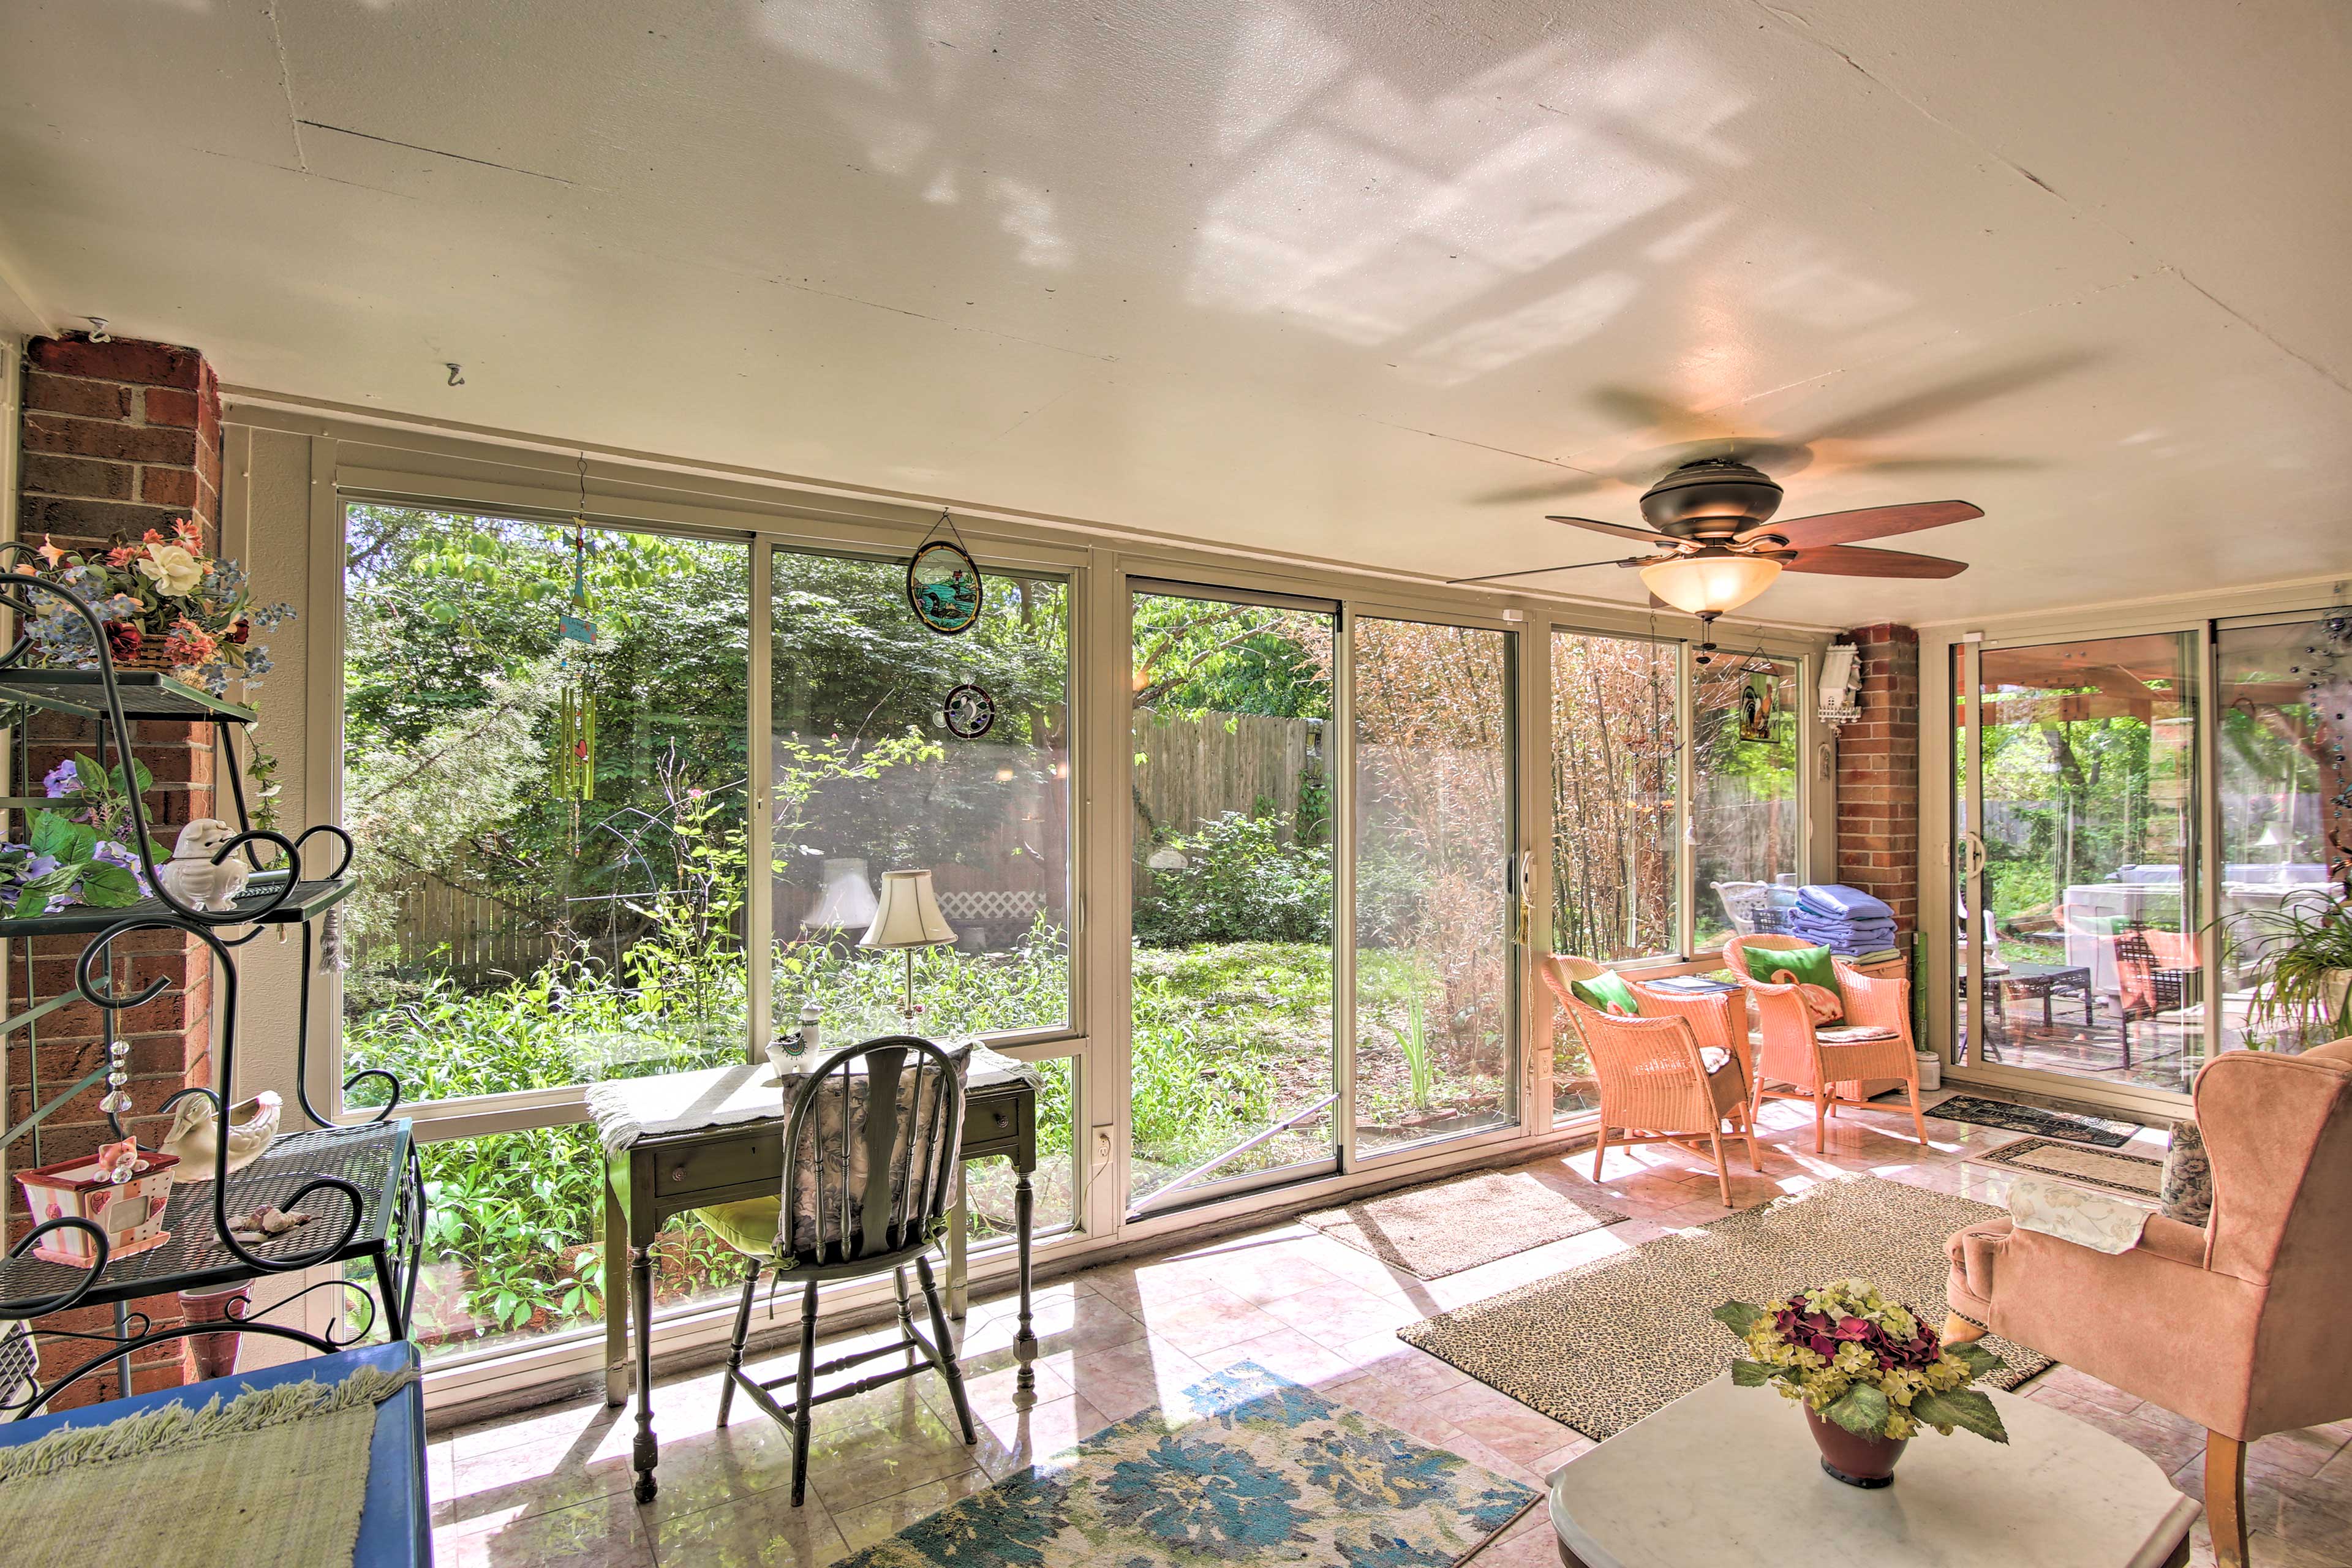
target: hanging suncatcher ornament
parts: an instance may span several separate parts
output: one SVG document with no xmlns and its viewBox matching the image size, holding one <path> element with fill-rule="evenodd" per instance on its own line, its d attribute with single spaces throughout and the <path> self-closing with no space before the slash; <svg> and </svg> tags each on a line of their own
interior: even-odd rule
<svg viewBox="0 0 2352 1568">
<path fill-rule="evenodd" d="M 1769 669 L 1759 670 L 1751 668 L 1746 675 L 1739 699 L 1739 732 L 1741 741 L 1764 742 L 1772 739 L 1778 672 Z"/>
<path fill-rule="evenodd" d="M 584 576 L 584 522 L 575 516 L 573 532 L 574 574 L 569 604 L 559 618 L 559 677 L 562 684 L 559 700 L 553 775 L 555 797 L 570 803 L 573 842 L 576 849 L 580 803 L 593 797 L 594 787 L 594 750 L 595 721 L 587 663 L 578 654 L 593 647 L 595 636 Z"/>
<path fill-rule="evenodd" d="M 951 540 L 928 537 L 917 549 L 907 568 L 906 587 L 908 601 L 918 619 L 931 630 L 945 636 L 960 635 L 975 624 L 980 616 L 984 593 L 981 574 L 945 509 L 931 533 L 943 525 L 955 536 Z"/>
<path fill-rule="evenodd" d="M 957 686 L 948 694 L 942 711 L 945 724 L 951 733 L 961 739 L 978 739 L 989 731 L 997 717 L 997 706 L 992 695 L 979 686 L 967 683 Z"/>
</svg>

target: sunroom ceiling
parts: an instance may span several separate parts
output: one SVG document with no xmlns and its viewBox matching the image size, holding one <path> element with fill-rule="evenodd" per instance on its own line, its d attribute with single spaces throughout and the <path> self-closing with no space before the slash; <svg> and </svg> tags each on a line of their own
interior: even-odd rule
<svg viewBox="0 0 2352 1568">
<path fill-rule="evenodd" d="M 2347 13 L 2327 0 L 2149 6 L 2132 0 L 1637 0 L 1627 5 L 944 4 L 640 0 L 26 0 L 0 23 L 0 272 L 50 326 L 102 314 L 119 333 L 200 344 L 230 383 L 364 406 L 1443 577 L 1609 556 L 1609 542 L 1542 521 L 1549 510 L 1633 521 L 1637 491 L 1674 459 L 1742 437 L 1777 440 L 1788 515 L 1949 496 L 1975 500 L 1988 518 L 1900 542 L 1973 563 L 1948 584 L 1784 577 L 1755 611 L 1813 625 L 1963 616 L 2352 571 L 2351 135 Z M 1639 600 L 1631 572 L 1529 580 L 1583 595 Z"/>
</svg>

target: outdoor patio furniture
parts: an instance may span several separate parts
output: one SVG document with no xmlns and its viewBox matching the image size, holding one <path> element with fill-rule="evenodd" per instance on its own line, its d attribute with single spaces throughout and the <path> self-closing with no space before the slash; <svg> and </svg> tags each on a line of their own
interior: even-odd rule
<svg viewBox="0 0 2352 1568">
<path fill-rule="evenodd" d="M 964 1444 L 977 1442 L 965 1386 L 928 1255 L 945 1234 L 953 1197 L 965 1098 L 965 1061 L 922 1038 L 896 1035 L 837 1050 L 796 1087 L 784 1130 L 782 1196 L 740 1201 L 696 1211 L 709 1229 L 749 1259 L 719 1405 L 718 1425 L 724 1428 L 736 1388 L 793 1435 L 793 1507 L 804 1501 L 813 1408 L 933 1369 L 946 1383 Z M 817 1365 L 814 1359 L 819 1283 L 873 1277 L 887 1270 L 894 1276 L 900 1335 L 887 1342 Z M 741 1363 L 761 1267 L 770 1260 L 785 1279 L 804 1282 L 796 1375 L 761 1382 L 743 1372 Z M 815 1377 L 910 1351 L 906 1366 L 816 1394 Z M 914 1324 L 906 1268 L 911 1262 L 917 1272 L 932 1330 L 928 1341 Z M 780 1406 L 768 1391 L 793 1383 L 794 1403 Z"/>
<path fill-rule="evenodd" d="M 1650 988 L 1635 989 L 1643 1012 L 1640 1016 L 1602 1012 L 1573 994 L 1572 982 L 1600 972 L 1602 966 L 1557 954 L 1545 970 L 1587 1049 L 1599 1085 L 1601 1104 L 1594 1170 L 1596 1182 L 1612 1142 L 1622 1144 L 1669 1142 L 1713 1159 L 1723 1205 L 1732 1207 L 1724 1137 L 1745 1138 L 1752 1166 L 1760 1172 L 1743 1052 L 1726 1044 L 1702 1043 L 1701 1030 L 1717 1031 L 1727 1010 L 1723 997 L 1668 998 Z M 1563 964 L 1585 965 L 1591 973 L 1570 975 Z"/>
<path fill-rule="evenodd" d="M 2011 994 L 2041 1001 L 2044 1028 L 2054 1028 L 2054 998 L 2061 994 L 2079 997 L 2084 1012 L 2084 1026 L 2087 1032 L 2096 1028 L 2095 1006 L 2089 967 L 2021 962 L 1999 970 L 1989 970 L 1983 977 L 1985 1000 L 1994 1018 L 2006 1025 L 2005 1000 Z M 2000 1060 L 1993 1033 L 1988 1029 L 1984 1046 L 1984 1060 L 1990 1062 Z M 1969 975 L 1963 968 L 1956 977 L 1960 995 L 1965 996 Z M 2126 1033 L 2125 1066 L 2130 1066 L 2128 1037 Z"/>
<path fill-rule="evenodd" d="M 2130 1248 L 2113 1255 L 1994 1218 L 1951 1237 L 1947 1338 L 1970 1338 L 1984 1329 L 2025 1344 L 2208 1429 L 2204 1492 L 2219 1561 L 2242 1568 L 2247 1561 L 2244 1476 L 2246 1446 L 2266 1435 L 2352 1417 L 2352 1358 L 2344 1354 L 2339 1326 L 2352 1272 L 2352 1037 L 2295 1056 L 2232 1051 L 2210 1062 L 2194 1082 L 2195 1118 L 2211 1166 L 2213 1216 L 2203 1229 L 2152 1214 Z"/>
<path fill-rule="evenodd" d="M 1749 970 L 1748 952 L 1800 950 L 1813 945 L 1783 934 L 1728 938 L 1724 950 L 1727 967 L 1756 1002 L 1760 1038 L 1752 1089 L 1751 1118 L 1766 1097 L 1811 1100 L 1815 1110 L 1815 1152 L 1825 1152 L 1825 1126 L 1838 1083 L 1880 1079 L 1901 1079 L 1907 1090 L 1916 1135 L 1923 1147 L 1927 1145 L 1919 1096 L 1918 1066 L 1910 1034 L 1907 979 L 1868 977 L 1840 958 L 1833 963 L 1845 1010 L 1840 1027 L 1887 1030 L 1886 1037 L 1859 1041 L 1823 1038 L 1796 985 L 1758 980 Z M 1767 1088 L 1774 1081 L 1790 1085 L 1786 1089 Z"/>
<path fill-rule="evenodd" d="M 2125 1068 L 2132 1066 L 2132 1025 L 2137 1020 L 2153 1021 L 2202 999 L 2202 955 L 2197 936 L 2137 924 L 2113 937 Z"/>
</svg>

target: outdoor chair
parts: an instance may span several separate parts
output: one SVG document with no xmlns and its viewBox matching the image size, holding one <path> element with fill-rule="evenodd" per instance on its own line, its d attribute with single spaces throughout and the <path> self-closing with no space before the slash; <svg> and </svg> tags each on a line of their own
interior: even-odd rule
<svg viewBox="0 0 2352 1568">
<path fill-rule="evenodd" d="M 1732 1206 L 1724 1142 L 1727 1136 L 1746 1141 L 1752 1167 L 1761 1170 L 1751 1119 L 1745 1052 L 1735 1044 L 1727 995 L 1681 997 L 1637 985 L 1632 987 L 1643 1010 L 1639 1015 L 1603 1012 L 1573 994 L 1572 984 L 1607 973 L 1601 964 L 1557 953 L 1540 966 L 1585 1047 L 1600 1089 L 1599 1135 L 1593 1172 L 1597 1182 L 1610 1144 L 1667 1142 L 1713 1159 L 1723 1205 Z"/>
<path fill-rule="evenodd" d="M 2123 1041 L 2123 1067 L 2132 1067 L 2132 1026 L 2135 1021 L 2160 1022 L 2169 1016 L 2178 1021 L 2182 1010 L 2197 1003 L 2202 996 L 2202 954 L 2199 937 L 2137 923 L 2111 938 L 2118 991 L 2118 1015 Z"/>
<path fill-rule="evenodd" d="M 1751 1115 L 1767 1097 L 1811 1101 L 1815 1117 L 1815 1153 L 1825 1152 L 1825 1127 L 1839 1084 L 1871 1079 L 1900 1079 L 1906 1087 L 1916 1135 L 1923 1147 L 1928 1144 L 1920 1100 L 1918 1068 L 1910 1033 L 1908 980 L 1867 978 L 1840 958 L 1833 964 L 1845 1012 L 1839 1025 L 1818 1026 L 1796 984 L 1776 984 L 1756 978 L 1748 961 L 1751 952 L 1789 952 L 1816 945 L 1786 934 L 1727 938 L 1724 950 L 1727 967 L 1756 1004 L 1759 1038 L 1753 1084 Z M 1821 1037 L 1822 1027 L 1886 1030 L 1883 1037 L 1859 1041 Z"/>
<path fill-rule="evenodd" d="M 2211 1215 L 2202 1228 L 2153 1213 L 2126 1249 L 2113 1253 L 2016 1226 L 2006 1216 L 1975 1225 L 1950 1237 L 1946 1341 L 1969 1341 L 1987 1329 L 2207 1428 L 2204 1495 L 2218 1561 L 2240 1568 L 2248 1562 L 2244 1485 L 2246 1447 L 2262 1436 L 2352 1418 L 2352 1358 L 2343 1347 L 2343 1309 L 2352 1279 L 2352 1037 L 2294 1055 L 2235 1050 L 2218 1057 L 2199 1073 L 2191 1092 L 2211 1180 Z"/>
<path fill-rule="evenodd" d="M 947 1384 L 965 1445 L 977 1442 L 967 1394 L 928 1254 L 945 1231 L 955 1190 L 970 1047 L 950 1053 L 919 1037 L 898 1036 L 875 1039 L 835 1052 L 794 1088 L 786 1122 L 780 1197 L 751 1199 L 697 1211 L 699 1220 L 749 1259 L 717 1417 L 723 1429 L 736 1388 L 793 1435 L 793 1506 L 804 1502 L 813 1408 L 935 1369 Z M 819 1365 L 814 1360 L 819 1285 L 885 1273 L 895 1276 L 900 1338 Z M 741 1369 L 760 1273 L 772 1264 L 781 1280 L 803 1282 L 796 1373 L 761 1383 Z M 814 1379 L 886 1356 L 911 1352 L 906 1366 L 816 1394 Z M 928 1341 L 914 1324 L 907 1269 L 916 1269 L 932 1330 Z M 769 1391 L 794 1384 L 793 1404 L 780 1406 Z"/>
<path fill-rule="evenodd" d="M 1771 906 L 1772 884 L 1758 881 L 1712 882 L 1711 887 L 1735 931 L 1742 935 L 1772 929 Z"/>
</svg>

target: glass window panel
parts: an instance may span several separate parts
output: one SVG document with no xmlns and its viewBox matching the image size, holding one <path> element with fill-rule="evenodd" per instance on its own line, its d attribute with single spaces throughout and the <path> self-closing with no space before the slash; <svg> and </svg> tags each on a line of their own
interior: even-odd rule
<svg viewBox="0 0 2352 1568">
<path fill-rule="evenodd" d="M 746 834 L 745 687 L 749 556 L 746 546 L 371 504 L 347 508 L 343 815 L 365 876 L 344 906 L 344 1067 L 391 1069 L 413 1100 L 448 1099 L 573 1084 L 741 1059 L 748 1024 L 741 936 Z M 593 643 L 566 638 L 566 616 L 593 623 Z"/>
<path fill-rule="evenodd" d="M 1790 661 L 1719 655 L 1713 663 L 1697 667 L 1693 697 L 1693 776 L 1690 812 L 1695 885 L 1692 891 L 1694 951 L 1717 949 L 1728 935 L 1776 929 L 1775 909 L 1792 902 L 1801 879 L 1800 846 L 1798 665 Z"/>
<path fill-rule="evenodd" d="M 1327 612 L 1137 592 L 1131 605 L 1133 910 L 1130 1203 L 1334 1157 L 1336 1079 L 1333 1012 L 1331 791 L 1328 763 L 1335 617 Z"/>
<path fill-rule="evenodd" d="M 2352 847 L 2352 779 L 2345 765 L 2347 699 L 2352 694 L 2352 651 L 2323 619 L 2222 630 L 2217 633 L 2221 860 L 2222 883 L 2217 910 L 2224 935 L 2224 999 L 2221 1021 L 2222 1047 L 2305 1048 L 2339 1034 L 2317 1014 L 2271 1005 L 2257 991 L 2262 956 L 2294 940 L 2293 920 L 2313 918 L 2342 891 Z"/>
<path fill-rule="evenodd" d="M 1076 1149 L 1072 1111 L 1076 1066 L 1075 1058 L 1055 1058 L 1031 1063 L 1044 1079 L 1037 1108 L 1037 1168 L 1032 1177 L 1034 1236 L 1039 1237 L 1076 1227 Z M 996 1156 L 964 1163 L 970 1241 L 974 1246 L 1010 1241 L 1017 1235 L 1016 1174 L 1008 1157 Z"/>
<path fill-rule="evenodd" d="M 1676 791 L 1676 700 L 1680 651 L 1676 644 L 1559 631 L 1551 642 L 1552 950 L 1606 962 L 1677 953 L 1675 907 Z M 1566 1116 L 1596 1107 L 1589 1065 L 1565 1013 L 1546 991 L 1538 1004 L 1552 1010 L 1555 1112 Z"/>
<path fill-rule="evenodd" d="M 942 637 L 916 620 L 905 599 L 905 565 L 776 549 L 772 554 L 773 1006 L 781 1028 L 814 999 L 831 1043 L 902 1031 L 908 990 L 919 1011 L 913 1032 L 931 1037 L 1067 1028 L 1069 1018 L 1068 588 L 1061 578 L 984 571 L 980 620 L 964 634 Z M 927 868 L 952 943 L 898 951 L 861 947 L 886 870 Z M 943 710 L 951 690 L 969 684 L 989 693 L 996 717 L 982 735 L 962 739 L 949 730 Z"/>
<path fill-rule="evenodd" d="M 1362 617 L 1353 624 L 1356 1006 L 1354 1109 L 1357 1149 L 1366 1155 L 1426 1140 L 1516 1124 L 1517 1040 L 1513 1005 L 1507 870 L 1512 852 L 1511 637 L 1499 631 Z"/>
<path fill-rule="evenodd" d="M 1984 651 L 1980 658 L 1979 704 L 1986 940 L 1981 1011 L 1972 1044 L 1987 1063 L 2182 1090 L 2203 1058 L 2201 961 L 2199 943 L 2195 637 L 2168 633 Z"/>
</svg>

